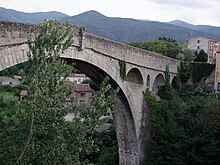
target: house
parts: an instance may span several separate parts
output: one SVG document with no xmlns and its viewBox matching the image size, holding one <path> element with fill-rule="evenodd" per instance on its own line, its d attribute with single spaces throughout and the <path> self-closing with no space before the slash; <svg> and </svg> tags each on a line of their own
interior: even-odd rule
<svg viewBox="0 0 220 165">
<path fill-rule="evenodd" d="M 71 82 L 79 84 L 85 80 L 86 79 L 87 79 L 86 75 L 85 74 L 77 73 L 72 73 L 71 75 L 66 78 L 66 80 L 70 81 Z"/>
<path fill-rule="evenodd" d="M 11 77 L 0 76 L 0 85 L 19 85 L 20 83 L 20 81 L 15 79 Z"/>
<path fill-rule="evenodd" d="M 72 86 L 72 92 L 69 96 L 69 97 L 65 99 L 65 103 L 66 105 L 71 104 L 77 104 L 84 103 L 89 104 L 91 101 L 94 94 L 94 90 L 90 88 L 90 85 L 88 84 L 79 84 L 75 83 L 68 81 L 70 82 L 65 82 Z"/>
<path fill-rule="evenodd" d="M 202 50 L 208 54 L 208 63 L 210 63 L 214 64 L 216 61 L 216 52 L 215 45 L 220 42 L 218 41 L 216 41 L 206 37 L 198 36 L 196 37 L 194 37 L 189 40 L 187 44 L 187 48 L 194 50 L 198 52 Z"/>
</svg>

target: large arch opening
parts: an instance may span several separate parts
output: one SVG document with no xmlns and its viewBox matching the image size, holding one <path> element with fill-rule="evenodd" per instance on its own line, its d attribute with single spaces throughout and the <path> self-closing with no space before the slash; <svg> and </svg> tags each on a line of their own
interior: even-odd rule
<svg viewBox="0 0 220 165">
<path fill-rule="evenodd" d="M 156 94 L 157 95 L 161 86 L 165 85 L 165 82 L 164 77 L 161 73 L 157 75 L 154 81 L 152 90 L 154 94 Z"/>
<path fill-rule="evenodd" d="M 137 155 L 138 151 L 138 142 L 136 134 L 135 124 L 132 112 L 129 105 L 128 101 L 122 89 L 121 88 L 118 94 L 118 100 L 119 100 L 113 108 L 114 113 L 113 114 L 114 123 L 117 137 L 118 144 L 119 164 L 124 164 L 129 163 L 124 160 L 120 158 L 130 157 L 130 160 L 134 159 L 139 156 Z M 68 58 L 64 58 L 65 62 L 66 60 L 68 64 L 74 63 L 74 67 L 78 69 L 84 73 L 95 82 L 98 84 L 102 83 L 103 79 L 107 76 L 110 78 L 110 82 L 109 80 L 110 85 L 114 88 L 120 87 L 120 85 L 113 79 L 111 75 L 107 73 L 103 70 L 97 66 L 81 60 L 72 59 Z"/>
<path fill-rule="evenodd" d="M 113 114 L 115 129 L 117 137 L 118 147 L 119 160 L 119 164 L 124 164 L 128 163 L 127 160 L 132 160 L 129 162 L 133 162 L 134 159 L 140 155 L 136 154 L 139 153 L 138 146 L 138 142 L 136 132 L 135 124 L 132 112 L 125 94 L 121 88 L 118 94 L 118 100 L 119 100 L 113 108 L 114 113 Z M 111 79 L 110 80 L 109 82 L 113 88 L 115 88 L 119 87 L 119 84 L 113 79 L 111 75 L 107 73 L 102 69 L 97 66 L 94 65 L 84 61 L 75 59 L 67 58 L 61 58 L 64 59 L 69 64 L 74 64 L 74 67 L 78 69 L 84 73 L 95 82 L 98 84 L 98 85 L 102 83 L 103 79 L 107 76 Z M 121 158 L 123 158 L 126 160 L 121 160 Z M 21 64 L 24 62 L 20 63 Z M 127 158 L 130 157 L 129 159 Z"/>
<path fill-rule="evenodd" d="M 135 68 L 132 68 L 127 74 L 125 78 L 126 81 L 132 82 L 140 84 L 143 84 L 143 78 L 141 72 L 140 73 L 139 69 Z"/>
</svg>

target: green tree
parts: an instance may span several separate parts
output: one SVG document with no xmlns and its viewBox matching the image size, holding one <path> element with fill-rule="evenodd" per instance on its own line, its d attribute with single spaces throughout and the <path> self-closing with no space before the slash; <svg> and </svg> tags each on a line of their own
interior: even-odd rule
<svg viewBox="0 0 220 165">
<path fill-rule="evenodd" d="M 129 43 L 129 45 L 141 48 L 146 50 L 151 51 L 167 56 L 174 58 L 177 58 L 177 55 L 181 53 L 182 51 L 182 47 L 178 41 L 174 39 L 170 38 L 168 38 L 162 37 L 164 38 L 160 38 L 157 40 L 150 41 L 146 42 L 143 42 Z"/>
<path fill-rule="evenodd" d="M 84 79 L 86 80 L 82 81 L 82 84 L 90 84 L 90 86 L 93 90 L 98 91 L 99 90 L 99 86 L 92 80 L 88 79 Z"/>
<path fill-rule="evenodd" d="M 103 85 L 101 85 L 100 90 L 94 98 L 90 106 L 78 106 L 74 105 L 70 106 L 64 106 L 63 100 L 70 94 L 71 87 L 66 85 L 61 78 L 64 74 L 68 75 L 72 70 L 64 61 L 60 59 L 60 54 L 64 52 L 72 43 L 71 30 L 71 26 L 51 20 L 41 25 L 39 34 L 34 40 L 28 39 L 29 47 L 30 51 L 29 55 L 31 66 L 30 71 L 26 78 L 29 93 L 27 99 L 23 101 L 21 107 L 26 113 L 26 123 L 23 134 L 26 138 L 19 150 L 20 154 L 16 156 L 18 164 L 85 164 L 90 162 L 82 156 L 98 149 L 98 140 L 93 138 L 93 135 L 97 126 L 102 123 L 101 116 L 109 114 L 111 111 L 111 107 L 116 101 L 116 92 L 113 92 L 113 96 L 106 95 L 111 92 L 111 86 L 105 81 Z M 64 116 L 71 112 L 75 118 L 70 122 L 65 121 Z"/>
<path fill-rule="evenodd" d="M 200 50 L 198 54 L 198 52 L 194 53 L 196 54 L 196 57 L 194 61 L 197 62 L 207 62 L 208 58 L 207 52 L 206 54 L 204 50 Z"/>
<path fill-rule="evenodd" d="M 196 57 L 195 56 L 195 52 L 194 51 L 190 49 L 184 48 L 182 51 L 184 55 L 185 58 L 184 59 L 185 61 L 192 62 Z"/>
<path fill-rule="evenodd" d="M 149 104 L 151 114 L 152 134 L 152 139 L 148 149 L 149 153 L 146 159 L 146 164 L 173 164 L 177 165 L 186 164 L 207 165 L 218 164 L 220 155 L 219 124 L 219 115 L 220 103 L 218 99 L 215 95 L 205 96 L 199 91 L 186 90 L 178 92 L 172 92 L 170 85 L 166 83 L 165 86 L 169 86 L 164 88 L 162 92 L 166 93 L 161 96 L 167 96 L 158 101 L 151 95 L 149 91 L 146 91 L 144 95 Z M 171 94 L 167 94 L 168 91 Z"/>
<path fill-rule="evenodd" d="M 0 164 L 7 164 L 11 165 L 15 163 L 17 156 L 20 153 L 19 149 L 22 145 L 24 141 L 25 136 L 23 131 L 23 127 L 22 126 L 24 125 L 22 116 L 25 117 L 25 112 L 19 109 L 19 105 L 18 97 L 14 96 L 14 94 L 12 93 L 4 92 L 0 92 L 0 137 L 1 141 L 0 146 Z"/>
</svg>

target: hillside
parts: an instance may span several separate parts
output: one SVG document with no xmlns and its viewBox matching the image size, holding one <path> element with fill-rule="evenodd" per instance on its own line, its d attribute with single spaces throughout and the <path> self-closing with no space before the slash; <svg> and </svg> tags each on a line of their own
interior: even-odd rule
<svg viewBox="0 0 220 165">
<path fill-rule="evenodd" d="M 194 36 L 204 36 L 216 39 L 220 39 L 220 30 L 213 33 L 208 33 L 208 31 L 203 31 L 179 26 L 166 23 L 152 21 L 148 21 L 138 20 L 126 18 L 115 18 L 107 17 L 95 11 L 90 11 L 74 16 L 70 17 L 66 20 L 70 21 L 72 24 L 85 27 L 88 32 L 108 38 L 116 41 L 123 42 L 127 42 L 144 41 L 157 39 L 162 36 L 174 38 L 183 43 L 189 39 Z"/>
<path fill-rule="evenodd" d="M 178 26 L 187 28 L 196 30 L 204 32 L 210 34 L 213 39 L 218 39 L 219 41 L 220 31 L 220 27 L 213 26 L 207 25 L 196 25 L 190 24 L 186 22 L 179 20 L 176 20 L 168 22 L 170 24 L 176 25 Z"/>
<path fill-rule="evenodd" d="M 38 23 L 45 19 L 55 18 L 62 21 L 68 21 L 74 25 L 81 26 L 85 27 L 86 31 L 106 38 L 125 43 L 130 42 L 145 41 L 157 39 L 162 36 L 167 37 L 171 37 L 176 39 L 182 43 L 184 43 L 194 36 L 203 36 L 215 39 L 220 41 L 220 27 L 207 26 L 203 25 L 196 26 L 179 20 L 168 22 L 170 23 L 165 23 L 147 20 L 138 20 L 127 18 L 117 18 L 107 17 L 95 11 L 90 11 L 74 16 L 69 16 L 65 14 L 59 12 L 53 11 L 49 12 L 27 13 L 17 11 L 11 9 L 7 9 L 0 7 L 0 20 L 4 20 L 20 22 L 27 23 Z"/>
<path fill-rule="evenodd" d="M 15 22 L 30 23 L 35 23 L 33 24 L 39 23 L 44 20 L 47 19 L 55 18 L 58 19 L 65 17 L 69 17 L 69 16 L 63 13 L 54 11 L 46 12 L 28 13 L 20 12 L 15 10 L 9 9 L 7 9 L 0 7 L 0 20 L 15 21 Z"/>
</svg>

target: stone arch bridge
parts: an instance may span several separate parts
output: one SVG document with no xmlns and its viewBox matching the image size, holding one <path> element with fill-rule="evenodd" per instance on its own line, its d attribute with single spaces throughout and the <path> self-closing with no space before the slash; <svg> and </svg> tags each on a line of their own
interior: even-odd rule
<svg viewBox="0 0 220 165">
<path fill-rule="evenodd" d="M 96 81 L 101 81 L 107 74 L 111 79 L 111 83 L 120 87 L 119 98 L 120 101 L 114 106 L 114 115 L 119 151 L 119 164 L 124 165 L 138 165 L 142 164 L 145 154 L 145 145 L 148 141 L 150 132 L 148 128 L 149 117 L 148 115 L 147 104 L 144 100 L 143 93 L 147 88 L 154 93 L 156 93 L 158 89 L 164 82 L 164 72 L 167 64 L 169 66 L 171 82 L 176 82 L 179 63 L 179 61 L 174 59 L 163 56 L 152 52 L 146 51 L 120 43 L 116 42 L 85 32 L 83 28 L 73 27 L 74 44 L 60 57 L 70 62 L 76 62 L 76 66 L 89 76 L 91 78 Z M 31 27 L 35 29 L 33 35 L 37 34 L 37 25 L 24 24 L 20 23 L 6 22 L 2 21 L 0 24 L 0 70 L 10 67 L 28 60 L 27 55 L 28 48 L 27 41 L 27 32 Z M 124 80 L 120 75 L 120 68 L 119 61 L 123 61 L 126 63 L 125 68 L 126 71 Z"/>
</svg>

